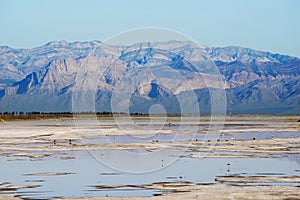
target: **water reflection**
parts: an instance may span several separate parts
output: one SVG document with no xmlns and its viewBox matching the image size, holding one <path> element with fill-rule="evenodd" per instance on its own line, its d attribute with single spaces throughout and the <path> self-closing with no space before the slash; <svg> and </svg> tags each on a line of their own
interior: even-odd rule
<svg viewBox="0 0 300 200">
<path fill-rule="evenodd" d="M 113 188 L 94 189 L 96 186 L 107 185 L 141 185 L 164 181 L 168 182 L 170 181 L 174 182 L 186 181 L 196 183 L 216 183 L 215 179 L 219 176 L 244 175 L 251 176 L 257 176 L 258 174 L 266 176 L 299 176 L 300 164 L 294 161 L 296 156 L 291 156 L 287 158 L 253 158 L 249 159 L 245 158 L 205 158 L 199 159 L 185 158 L 181 158 L 170 166 L 152 173 L 136 174 L 117 172 L 101 164 L 89 156 L 87 152 L 72 152 L 76 159 L 66 160 L 61 160 L 54 157 L 39 161 L 24 160 L 11 162 L 5 157 L 0 157 L 1 182 L 8 182 L 12 185 L 26 185 L 31 184 L 40 186 L 35 188 L 26 188 L 10 192 L 19 194 L 23 197 L 40 198 L 49 198 L 57 196 L 70 197 L 105 196 L 114 196 L 118 194 L 120 196 L 148 196 L 163 193 L 163 191 L 127 188 L 125 187 L 117 190 Z M 278 183 L 278 185 L 299 185 L 299 183 Z M 263 183 L 267 186 L 275 183 Z M 228 170 L 228 163 L 230 163 L 230 170 Z M 53 175 L 46 175 L 49 171 Z M 248 183 L 253 185 L 255 183 Z"/>
</svg>

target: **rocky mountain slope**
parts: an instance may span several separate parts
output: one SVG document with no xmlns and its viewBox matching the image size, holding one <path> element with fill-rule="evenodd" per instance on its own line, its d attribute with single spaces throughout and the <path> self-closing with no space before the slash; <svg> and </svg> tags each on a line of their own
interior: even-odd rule
<svg viewBox="0 0 300 200">
<path fill-rule="evenodd" d="M 209 113 L 211 109 L 211 93 L 215 90 L 225 89 L 227 113 L 300 113 L 300 59 L 293 57 L 239 47 L 210 48 L 205 46 L 198 46 L 188 41 L 174 41 L 151 43 L 144 43 L 127 46 L 109 46 L 98 41 L 69 43 L 65 41 L 55 41 L 34 49 L 15 49 L 8 47 L 0 47 L 0 112 L 24 112 L 33 111 L 48 112 L 97 111 L 148 112 L 152 105 L 158 104 L 162 105 L 167 113 L 193 112 L 195 107 L 199 108 L 201 113 Z M 74 103 L 82 95 L 87 95 L 88 90 L 93 96 L 79 109 L 74 107 Z M 84 90 L 80 95 L 73 95 L 79 89 Z M 220 78 L 224 81 L 224 86 L 219 83 Z M 181 109 L 183 104 L 187 106 L 187 110 Z M 211 67 L 213 64 L 216 68 Z"/>
</svg>

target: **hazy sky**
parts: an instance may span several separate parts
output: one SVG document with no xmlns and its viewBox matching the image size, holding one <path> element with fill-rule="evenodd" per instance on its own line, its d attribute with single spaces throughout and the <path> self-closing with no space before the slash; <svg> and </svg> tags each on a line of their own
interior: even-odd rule
<svg viewBox="0 0 300 200">
<path fill-rule="evenodd" d="M 159 27 L 171 29 L 184 33 L 202 44 L 210 46 L 225 46 L 234 45 L 292 55 L 300 57 L 300 1 L 296 0 L 211 0 L 204 1 L 196 0 L 101 0 L 11 0 L 0 0 L 0 45 L 22 48 L 30 48 L 42 45 L 49 41 L 58 40 L 76 41 L 103 40 L 117 33 L 134 28 L 147 27 Z"/>
</svg>

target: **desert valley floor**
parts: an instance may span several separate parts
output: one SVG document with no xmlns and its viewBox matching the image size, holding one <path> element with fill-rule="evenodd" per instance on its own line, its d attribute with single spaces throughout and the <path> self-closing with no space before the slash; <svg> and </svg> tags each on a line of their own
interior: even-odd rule
<svg viewBox="0 0 300 200">
<path fill-rule="evenodd" d="M 132 116 L 98 117 L 90 115 L 85 116 L 81 115 L 72 117 L 53 118 L 38 120 L 18 120 L 6 121 L 2 119 L 0 123 L 0 199 L 145 199 L 159 199 L 163 197 L 167 199 L 229 199 L 233 198 L 252 199 L 296 199 L 300 198 L 300 115 L 242 115 L 214 116 Z"/>
</svg>

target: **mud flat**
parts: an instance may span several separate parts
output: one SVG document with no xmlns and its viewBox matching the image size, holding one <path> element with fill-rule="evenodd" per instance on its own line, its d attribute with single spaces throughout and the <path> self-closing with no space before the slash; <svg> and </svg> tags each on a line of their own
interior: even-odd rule
<svg viewBox="0 0 300 200">
<path fill-rule="evenodd" d="M 281 186 L 260 186 L 250 187 L 232 186 L 228 185 L 224 186 L 216 185 L 211 186 L 195 186 L 184 188 L 184 192 L 178 193 L 173 193 L 165 195 L 160 196 L 144 197 L 105 197 L 73 198 L 56 198 L 54 199 L 74 200 L 80 199 L 85 200 L 134 200 L 151 199 L 149 200 L 165 199 L 169 200 L 176 199 L 180 200 L 183 199 L 299 199 L 300 192 L 295 187 Z M 1 200 L 20 200 L 21 198 L 7 196 L 5 197 L 0 197 Z"/>
<path fill-rule="evenodd" d="M 40 120 L 21 120 L 0 122 L 0 199 L 146 199 L 234 199 L 300 199 L 300 116 L 294 115 L 234 115 L 225 117 L 225 121 L 216 119 L 213 123 L 218 126 L 219 130 L 210 130 L 211 122 L 210 116 L 197 117 L 193 116 L 155 116 L 151 118 L 144 116 L 132 116 L 129 123 L 124 115 L 117 119 L 108 116 L 99 118 L 91 118 L 87 116 L 80 118 L 52 118 Z M 159 160 L 158 168 L 148 173 L 132 174 L 117 170 L 105 163 L 101 158 L 110 155 L 116 155 L 119 160 L 126 162 L 126 158 L 121 156 L 120 152 L 140 155 L 164 152 L 167 158 Z M 68 189 L 63 187 L 69 185 Z"/>
</svg>

